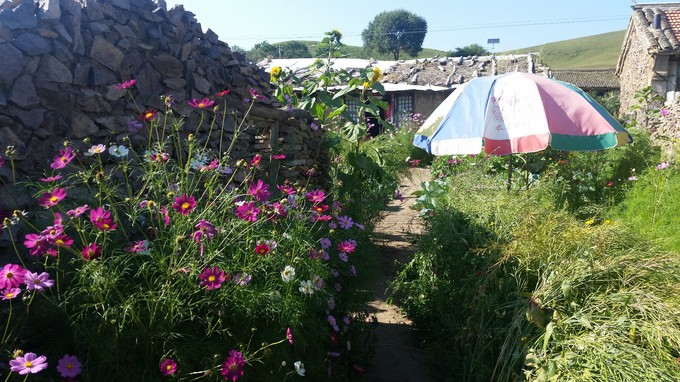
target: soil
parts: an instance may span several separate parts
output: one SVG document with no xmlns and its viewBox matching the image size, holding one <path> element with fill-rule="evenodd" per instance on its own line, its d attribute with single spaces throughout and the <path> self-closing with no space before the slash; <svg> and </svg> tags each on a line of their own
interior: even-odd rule
<svg viewBox="0 0 680 382">
<path fill-rule="evenodd" d="M 421 232 L 422 227 L 418 212 L 409 208 L 416 201 L 413 192 L 421 189 L 420 183 L 431 179 L 429 169 L 411 168 L 406 176 L 401 180 L 400 189 L 404 201 L 395 200 L 389 203 L 384 216 L 375 228 L 374 242 L 380 247 L 380 269 L 377 273 L 371 289 L 374 298 L 369 304 L 367 310 L 374 323 L 375 353 L 371 367 L 367 371 L 362 380 L 368 382 L 428 382 L 437 380 L 428 371 L 425 352 L 419 347 L 418 334 L 412 323 L 395 304 L 388 304 L 389 294 L 387 290 L 389 282 L 394 279 L 398 270 L 397 263 L 407 263 L 417 250 L 415 235 Z"/>
</svg>

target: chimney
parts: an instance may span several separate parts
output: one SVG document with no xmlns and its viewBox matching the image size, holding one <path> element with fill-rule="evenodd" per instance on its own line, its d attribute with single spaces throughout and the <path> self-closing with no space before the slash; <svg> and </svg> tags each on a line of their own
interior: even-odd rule
<svg viewBox="0 0 680 382">
<path fill-rule="evenodd" d="M 656 13 L 655 15 L 654 13 L 653 27 L 658 30 L 661 29 L 661 15 L 660 13 Z"/>
</svg>

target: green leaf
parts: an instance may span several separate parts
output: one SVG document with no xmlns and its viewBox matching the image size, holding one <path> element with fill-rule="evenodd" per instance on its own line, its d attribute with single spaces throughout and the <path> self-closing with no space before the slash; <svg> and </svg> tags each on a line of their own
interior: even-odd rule
<svg viewBox="0 0 680 382">
<path fill-rule="evenodd" d="M 542 350 L 543 354 L 545 354 L 547 350 L 549 342 L 554 330 L 554 327 L 553 322 L 551 322 L 547 324 L 545 332 L 543 336 L 543 343 Z"/>
<path fill-rule="evenodd" d="M 349 85 L 334 95 L 333 99 L 336 99 L 345 96 L 345 95 L 350 93 L 357 89 L 358 88 L 354 85 Z"/>
<path fill-rule="evenodd" d="M 346 140 L 353 143 L 358 143 L 360 139 L 366 135 L 367 129 L 363 124 L 359 124 L 351 122 L 347 122 L 342 128 L 342 132 Z"/>
<path fill-rule="evenodd" d="M 346 109 L 347 105 L 343 104 L 341 107 L 337 108 L 328 115 L 327 118 L 329 120 L 343 113 Z"/>
<path fill-rule="evenodd" d="M 385 93 L 385 90 L 383 85 L 379 82 L 376 82 L 371 85 L 371 88 L 377 91 L 382 95 L 386 94 Z"/>
<path fill-rule="evenodd" d="M 329 149 L 341 143 L 342 141 L 340 137 L 336 135 L 330 136 L 332 135 L 326 135 L 326 136 L 322 143 L 322 147 L 326 149 Z"/>
</svg>

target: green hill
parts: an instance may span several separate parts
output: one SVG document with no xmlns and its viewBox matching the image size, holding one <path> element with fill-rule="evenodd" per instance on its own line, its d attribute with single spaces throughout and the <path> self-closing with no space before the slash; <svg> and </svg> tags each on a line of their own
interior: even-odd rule
<svg viewBox="0 0 680 382">
<path fill-rule="evenodd" d="M 574 39 L 561 41 L 515 50 L 498 53 L 501 54 L 514 54 L 532 52 L 538 52 L 541 63 L 555 69 L 576 69 L 599 68 L 608 68 L 615 67 L 621 50 L 625 33 L 625 30 L 595 35 Z"/>
</svg>

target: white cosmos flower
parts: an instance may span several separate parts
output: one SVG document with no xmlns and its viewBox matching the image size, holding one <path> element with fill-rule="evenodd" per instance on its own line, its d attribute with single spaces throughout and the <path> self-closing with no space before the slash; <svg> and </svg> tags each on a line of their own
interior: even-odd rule
<svg viewBox="0 0 680 382">
<path fill-rule="evenodd" d="M 99 154 L 106 151 L 106 145 L 100 144 L 96 145 L 94 145 L 87 150 L 89 151 L 83 155 L 87 156 L 91 156 L 95 154 Z"/>
<path fill-rule="evenodd" d="M 113 145 L 108 148 L 109 154 L 110 154 L 116 157 L 123 157 L 128 155 L 129 151 L 126 147 L 122 145 L 117 146 Z"/>
<path fill-rule="evenodd" d="M 314 293 L 314 287 L 311 280 L 307 280 L 305 281 L 301 281 L 300 284 L 299 291 L 304 294 L 310 296 Z"/>
<path fill-rule="evenodd" d="M 287 283 L 291 281 L 294 278 L 295 274 L 295 270 L 292 266 L 288 265 L 286 265 L 281 273 L 282 280 Z"/>
<path fill-rule="evenodd" d="M 301 361 L 297 361 L 294 363 L 295 371 L 301 376 L 305 376 L 305 372 L 304 365 Z"/>
</svg>

